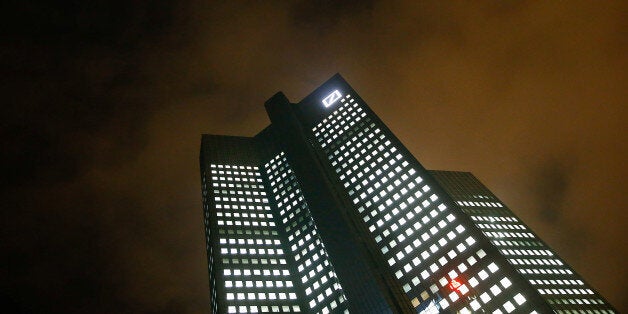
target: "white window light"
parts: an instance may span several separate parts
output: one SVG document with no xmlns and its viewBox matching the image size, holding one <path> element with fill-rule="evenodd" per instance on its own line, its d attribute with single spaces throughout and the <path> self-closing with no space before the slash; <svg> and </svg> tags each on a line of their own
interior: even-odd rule
<svg viewBox="0 0 628 314">
<path fill-rule="evenodd" d="M 499 269 L 495 263 L 491 263 L 488 267 L 489 270 L 494 273 L 496 271 Z"/>
<path fill-rule="evenodd" d="M 449 299 L 453 302 L 454 302 L 459 299 L 459 296 L 455 293 L 457 292 L 451 292 L 449 295 Z"/>
<path fill-rule="evenodd" d="M 509 301 L 507 301 L 504 305 L 504 307 L 508 313 L 510 313 L 514 311 L 515 309 L 514 305 Z"/>
<path fill-rule="evenodd" d="M 479 272 L 478 275 L 479 276 L 481 280 L 485 280 L 488 276 L 488 273 L 487 275 L 486 271 L 483 270 Z"/>
<path fill-rule="evenodd" d="M 501 289 L 496 285 L 493 285 L 490 289 L 490 290 L 493 294 L 495 296 L 499 295 L 501 293 Z"/>
<path fill-rule="evenodd" d="M 480 298 L 485 304 L 488 303 L 491 299 L 491 298 L 488 294 L 488 292 L 487 294 L 486 292 L 481 295 L 480 294 Z"/>
<path fill-rule="evenodd" d="M 511 282 L 508 278 L 504 277 L 500 282 L 504 288 L 509 288 L 507 287 L 511 286 Z"/>
</svg>

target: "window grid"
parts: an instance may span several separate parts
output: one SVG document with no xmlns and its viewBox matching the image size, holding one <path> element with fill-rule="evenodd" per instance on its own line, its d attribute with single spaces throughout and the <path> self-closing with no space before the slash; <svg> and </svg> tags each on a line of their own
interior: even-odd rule
<svg viewBox="0 0 628 314">
<path fill-rule="evenodd" d="M 288 244 L 297 266 L 298 275 L 305 289 L 306 301 L 312 313 L 327 313 L 346 310 L 346 299 L 318 233 L 307 204 L 303 196 L 296 178 L 283 153 L 282 152 L 266 163 L 264 167 L 270 182 L 270 188 L 276 202 L 283 227 L 288 237 Z"/>
<path fill-rule="evenodd" d="M 275 221 L 268 200 L 259 168 L 254 166 L 210 164 L 214 209 L 218 226 L 218 245 L 216 249 L 222 261 L 223 269 L 224 298 L 228 313 L 256 313 L 277 312 L 292 313 L 301 311 L 281 240 L 276 230 Z"/>
<path fill-rule="evenodd" d="M 313 133 L 357 209 L 358 214 L 372 235 L 398 281 L 415 307 L 438 298 L 441 308 L 463 307 L 459 301 L 463 299 L 458 291 L 453 291 L 448 285 L 462 273 L 467 278 L 474 278 L 478 274 L 471 272 L 476 268 L 459 261 L 472 257 L 477 250 L 476 240 L 466 232 L 464 227 L 456 222 L 454 216 L 411 165 L 384 133 L 370 118 L 360 104 L 349 95 L 345 95 L 341 100 L 342 105 L 313 128 Z M 510 287 L 500 287 L 499 298 L 495 295 L 476 305 L 486 309 L 501 309 L 509 313 L 523 304 L 514 301 L 515 293 Z M 471 289 L 466 284 L 462 286 L 466 297 L 476 298 L 492 287 L 482 283 Z M 428 285 L 439 281 L 439 285 L 432 284 L 430 289 L 422 291 Z"/>
</svg>

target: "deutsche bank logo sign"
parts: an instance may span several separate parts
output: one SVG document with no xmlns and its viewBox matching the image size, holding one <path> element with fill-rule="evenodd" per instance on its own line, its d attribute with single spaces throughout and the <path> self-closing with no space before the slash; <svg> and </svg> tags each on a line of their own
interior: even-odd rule
<svg viewBox="0 0 628 314">
<path fill-rule="evenodd" d="M 325 107 L 329 107 L 339 99 L 341 98 L 341 95 L 339 91 L 337 90 L 334 91 L 322 100 L 322 102 Z"/>
</svg>

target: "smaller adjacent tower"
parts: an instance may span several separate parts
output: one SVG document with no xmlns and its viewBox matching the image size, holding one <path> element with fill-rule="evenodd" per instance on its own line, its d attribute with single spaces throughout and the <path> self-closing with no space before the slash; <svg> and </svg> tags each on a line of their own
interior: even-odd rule
<svg viewBox="0 0 628 314">
<path fill-rule="evenodd" d="M 614 313 L 614 310 L 606 300 L 587 283 L 505 205 L 473 175 L 468 172 L 440 171 L 429 171 L 461 209 L 465 213 L 472 219 L 474 223 L 516 270 L 520 274 L 529 281 L 543 299 L 551 306 L 555 313 Z"/>
</svg>

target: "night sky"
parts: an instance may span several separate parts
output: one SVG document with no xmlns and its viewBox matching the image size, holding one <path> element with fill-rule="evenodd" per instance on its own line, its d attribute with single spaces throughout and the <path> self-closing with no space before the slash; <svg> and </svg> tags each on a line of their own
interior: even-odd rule
<svg viewBox="0 0 628 314">
<path fill-rule="evenodd" d="M 2 301 L 10 303 L 9 313 L 207 313 L 209 298 L 201 202 L 198 157 L 201 133 L 253 136 L 269 123 L 262 103 L 280 89 L 295 103 L 339 71 L 426 168 L 471 171 L 622 312 L 628 312 L 627 235 L 627 191 L 628 1 L 350 1 L 339 3 L 328 1 L 68 1 L 62 6 L 42 1 L 10 0 L 0 3 L 1 138 L 2 264 L 0 279 Z"/>
</svg>

